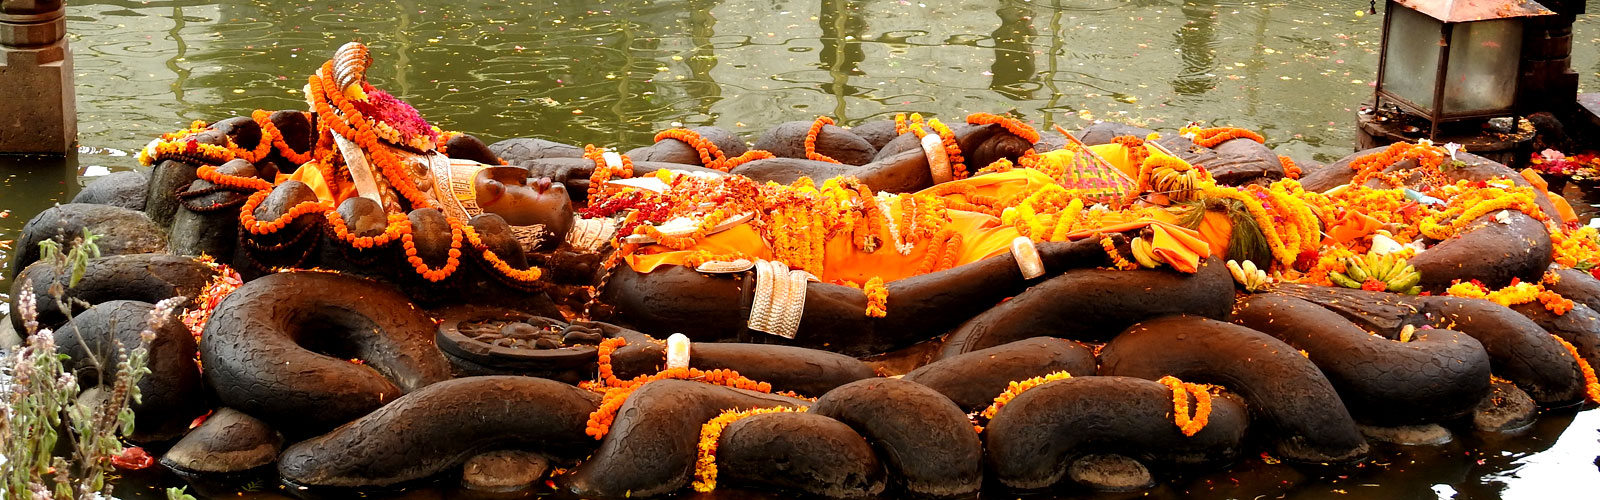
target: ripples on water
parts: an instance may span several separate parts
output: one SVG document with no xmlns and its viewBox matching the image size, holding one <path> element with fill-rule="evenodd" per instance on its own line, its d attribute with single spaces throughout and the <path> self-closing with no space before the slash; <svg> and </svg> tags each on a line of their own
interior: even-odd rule
<svg viewBox="0 0 1600 500">
<path fill-rule="evenodd" d="M 602 1 L 518 2 L 279 2 L 231 0 L 218 3 L 195 1 L 74 1 L 69 4 L 69 28 L 75 59 L 82 152 L 65 165 L 0 158 L 0 211 L 0 242 L 11 241 L 26 218 L 75 192 L 83 174 L 133 168 L 132 152 L 154 137 L 198 119 L 212 121 L 261 109 L 305 108 L 299 91 L 307 76 L 340 44 L 353 39 L 368 43 L 376 58 L 372 83 L 408 100 L 437 125 L 494 140 L 522 136 L 626 148 L 647 144 L 655 131 L 674 126 L 718 125 L 753 137 L 775 124 L 827 114 L 847 125 L 911 110 L 954 118 L 973 111 L 1016 112 L 1032 122 L 1076 128 L 1098 118 L 1172 130 L 1190 120 L 1262 130 L 1270 145 L 1292 156 L 1332 160 L 1351 152 L 1354 106 L 1371 93 L 1381 21 L 1362 0 L 1247 2 L 1155 0 L 916 1 L 898 0 Z M 1546 417 L 1532 435 L 1484 445 L 1486 456 L 1465 445 L 1392 451 L 1340 477 L 1317 467 L 1266 466 L 1256 461 L 1153 491 L 1159 497 L 1341 497 L 1517 496 L 1546 493 L 1539 485 L 1600 484 L 1593 461 L 1600 418 L 1591 410 L 1561 436 L 1571 417 Z M 1590 92 L 1600 88 L 1600 31 L 1586 18 L 1576 26 L 1574 64 Z M 1569 452 L 1540 452 L 1552 444 Z M 0 262 L 10 252 L 0 243 Z"/>
</svg>

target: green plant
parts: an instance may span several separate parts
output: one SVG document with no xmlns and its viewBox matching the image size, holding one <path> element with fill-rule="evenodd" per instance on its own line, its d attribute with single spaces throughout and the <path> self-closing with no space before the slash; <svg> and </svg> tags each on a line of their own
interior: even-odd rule
<svg viewBox="0 0 1600 500">
<path fill-rule="evenodd" d="M 26 344 L 0 358 L 0 500 L 43 499 L 71 500 L 110 496 L 111 486 L 107 479 L 112 467 L 111 458 L 123 453 L 123 446 L 118 436 L 133 432 L 134 416 L 131 406 L 141 401 L 137 383 L 148 372 L 148 346 L 185 297 L 174 297 L 158 302 L 146 318 L 139 344 L 132 349 L 117 344 L 114 372 L 99 356 L 90 355 L 87 361 L 93 366 L 108 397 L 92 402 L 78 400 L 79 384 L 76 376 L 63 368 L 64 355 L 57 353 L 54 332 L 38 326 L 36 296 L 31 282 L 25 282 L 16 301 L 28 338 Z M 63 311 L 68 311 L 66 289 L 75 286 L 87 268 L 89 260 L 100 255 L 94 241 L 99 237 L 86 231 L 65 253 L 53 240 L 41 243 L 42 259 L 70 270 L 68 282 L 52 284 L 49 292 Z M 54 455 L 65 428 L 70 456 Z M 81 333 L 74 331 L 75 340 L 83 342 Z"/>
</svg>

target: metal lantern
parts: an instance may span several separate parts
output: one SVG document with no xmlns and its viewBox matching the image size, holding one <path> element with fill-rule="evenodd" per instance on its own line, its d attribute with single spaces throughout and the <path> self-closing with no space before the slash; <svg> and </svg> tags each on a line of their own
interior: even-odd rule
<svg viewBox="0 0 1600 500">
<path fill-rule="evenodd" d="M 1554 14 L 1535 1 L 1511 0 L 1390 0 L 1387 5 L 1375 100 L 1377 108 L 1390 104 L 1431 121 L 1430 138 L 1436 138 L 1443 123 L 1514 115 L 1517 102 L 1524 18 Z"/>
</svg>

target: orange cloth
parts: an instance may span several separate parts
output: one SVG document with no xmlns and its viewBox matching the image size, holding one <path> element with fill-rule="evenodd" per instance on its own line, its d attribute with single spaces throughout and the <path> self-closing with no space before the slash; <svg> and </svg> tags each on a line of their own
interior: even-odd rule
<svg viewBox="0 0 1600 500">
<path fill-rule="evenodd" d="M 888 282 L 914 275 L 933 245 L 919 244 L 907 255 L 901 255 L 894 247 L 893 240 L 886 229 L 879 234 L 884 243 L 876 252 L 868 253 L 857 249 L 849 238 L 831 238 L 825 246 L 823 281 L 846 280 L 860 283 L 877 276 Z M 698 249 L 718 254 L 737 252 L 754 258 L 772 259 L 775 255 L 760 234 L 748 224 L 742 224 L 705 238 L 692 250 L 675 250 L 659 245 L 648 245 L 626 259 L 634 270 L 647 273 L 662 265 L 680 265 Z M 1070 234 L 1068 239 L 1081 239 L 1100 233 L 1125 232 L 1153 225 L 1155 233 L 1154 243 L 1156 253 L 1180 271 L 1194 272 L 1200 260 L 1210 255 L 1210 246 L 1198 232 L 1175 225 L 1172 218 L 1163 213 L 1165 220 L 1146 220 L 1129 222 Z M 1001 225 L 997 218 L 973 212 L 949 210 L 951 220 L 945 227 L 963 235 L 961 251 L 954 265 L 967 264 L 1009 251 L 1010 242 L 1019 236 L 1015 228 Z M 984 175 L 958 181 L 973 186 L 977 194 L 1003 199 L 1053 183 L 1046 175 L 1032 169 L 1017 169 L 1009 172 Z"/>
<path fill-rule="evenodd" d="M 1382 222 L 1357 210 L 1348 210 L 1327 231 L 1330 239 L 1340 244 L 1362 238 L 1383 227 Z"/>
<path fill-rule="evenodd" d="M 309 186 L 316 194 L 319 200 L 329 202 L 334 206 L 348 198 L 356 195 L 353 183 L 349 182 L 343 183 L 344 187 L 339 193 L 333 193 L 326 179 L 324 179 L 321 170 L 313 163 L 307 163 L 296 169 L 292 174 L 286 175 L 281 173 L 277 175 L 275 184 L 280 184 L 289 180 L 299 181 Z"/>
<path fill-rule="evenodd" d="M 1525 168 L 1520 172 L 1521 176 L 1531 184 L 1539 192 L 1543 192 L 1556 210 L 1556 214 L 1563 224 L 1572 223 L 1580 221 L 1577 215 L 1568 202 L 1558 193 L 1550 192 L 1548 184 L 1536 171 L 1530 168 Z"/>
</svg>

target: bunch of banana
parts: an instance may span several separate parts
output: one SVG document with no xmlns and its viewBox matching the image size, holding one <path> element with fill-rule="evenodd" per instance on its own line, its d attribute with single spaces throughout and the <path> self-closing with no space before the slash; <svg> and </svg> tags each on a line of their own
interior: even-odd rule
<svg viewBox="0 0 1600 500">
<path fill-rule="evenodd" d="M 1394 254 L 1386 254 L 1382 255 L 1370 253 L 1364 256 L 1353 256 L 1345 259 L 1346 272 L 1342 273 L 1334 272 L 1329 274 L 1329 278 L 1333 283 L 1347 288 L 1379 290 L 1376 286 L 1365 286 L 1372 281 L 1382 285 L 1381 290 L 1412 295 L 1421 293 L 1420 280 L 1420 273 L 1404 259 Z"/>
<path fill-rule="evenodd" d="M 1225 264 L 1235 280 L 1248 292 L 1257 292 L 1274 281 L 1264 270 L 1258 269 L 1252 261 L 1246 259 L 1243 264 L 1231 259 Z"/>
<path fill-rule="evenodd" d="M 1192 168 L 1182 169 L 1167 165 L 1159 165 L 1150 170 L 1150 179 L 1152 190 L 1158 192 L 1166 194 L 1170 199 L 1176 202 L 1186 202 L 1194 199 L 1196 195 L 1196 189 L 1201 181 L 1201 172 L 1197 169 Z"/>
<path fill-rule="evenodd" d="M 1131 252 L 1135 259 L 1142 267 L 1149 268 L 1154 268 L 1161 265 L 1165 262 L 1159 255 L 1155 253 L 1153 245 L 1149 239 L 1142 237 L 1135 237 L 1130 242 L 1130 246 Z"/>
</svg>

